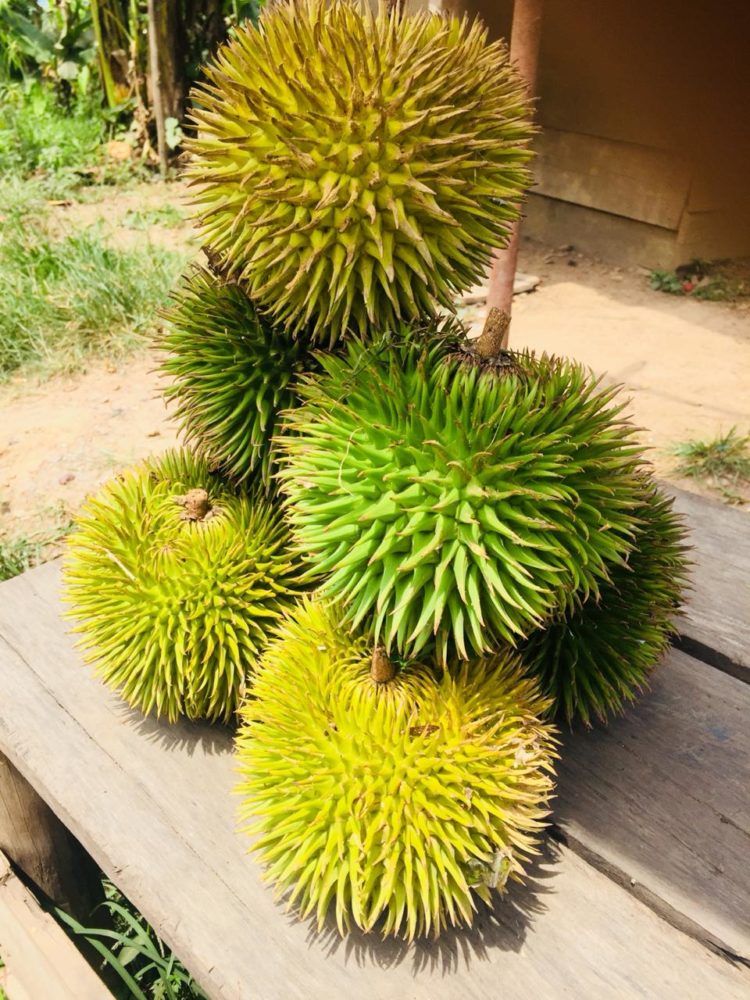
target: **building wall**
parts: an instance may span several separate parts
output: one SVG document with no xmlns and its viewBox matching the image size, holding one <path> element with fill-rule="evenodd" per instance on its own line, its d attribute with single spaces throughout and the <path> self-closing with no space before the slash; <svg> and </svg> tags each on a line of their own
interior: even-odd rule
<svg viewBox="0 0 750 1000">
<path fill-rule="evenodd" d="M 545 0 L 538 91 L 538 119 L 543 129 L 537 142 L 536 194 L 530 198 L 528 232 L 557 239 L 568 223 L 571 230 L 564 239 L 610 257 L 667 267 L 693 256 L 726 256 L 750 253 L 750 4 L 729 0 L 717 5 L 696 0 Z M 509 37 L 513 0 L 442 0 L 443 8 L 466 9 L 484 19 L 493 37 Z M 579 241 L 576 228 L 586 236 Z"/>
</svg>

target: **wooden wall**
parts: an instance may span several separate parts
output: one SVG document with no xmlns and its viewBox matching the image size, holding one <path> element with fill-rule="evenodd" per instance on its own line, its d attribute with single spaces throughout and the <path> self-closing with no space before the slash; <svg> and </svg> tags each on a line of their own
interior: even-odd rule
<svg viewBox="0 0 750 1000">
<path fill-rule="evenodd" d="M 570 225 L 583 228 L 590 248 L 613 258 L 633 260 L 653 266 L 668 266 L 693 256 L 727 256 L 750 252 L 750 57 L 750 4 L 729 0 L 717 5 L 695 0 L 546 0 L 540 64 L 538 118 L 543 130 L 537 143 L 536 194 L 529 207 L 531 234 L 543 237 L 551 225 L 556 239 L 564 228 L 567 205 Z M 513 0 L 442 0 L 443 9 L 466 10 L 484 18 L 493 36 L 508 37 Z M 573 230 L 565 241 L 583 245 Z M 556 205 L 540 205 L 540 200 L 560 202 Z"/>
</svg>

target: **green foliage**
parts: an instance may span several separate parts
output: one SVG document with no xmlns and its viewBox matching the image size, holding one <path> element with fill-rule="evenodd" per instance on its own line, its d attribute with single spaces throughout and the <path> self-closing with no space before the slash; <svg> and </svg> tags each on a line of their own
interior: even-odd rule
<svg viewBox="0 0 750 1000">
<path fill-rule="evenodd" d="M 79 90 L 88 88 L 90 81 L 89 67 L 94 58 L 94 39 L 89 2 L 85 0 L 67 0 L 63 3 L 45 3 L 38 0 L 0 0 L 0 80 L 34 74 L 38 74 L 53 82 L 64 96 L 70 96 L 77 84 Z"/>
<path fill-rule="evenodd" d="M 733 427 L 727 433 L 709 441 L 689 441 L 676 446 L 674 450 L 680 460 L 677 471 L 681 474 L 688 477 L 707 480 L 721 491 L 731 502 L 744 503 L 744 499 L 737 491 L 750 487 L 750 434 L 742 435 Z"/>
<path fill-rule="evenodd" d="M 66 596 L 84 649 L 102 677 L 132 705 L 174 721 L 180 716 L 229 721 L 244 691 L 247 674 L 256 665 L 270 627 L 290 603 L 298 586 L 300 569 L 288 546 L 288 533 L 277 511 L 263 499 L 231 491 L 220 477 L 209 471 L 208 464 L 184 451 L 166 453 L 113 480 L 85 502 L 69 541 L 65 569 Z"/>
<path fill-rule="evenodd" d="M 107 126 L 101 115 L 91 107 L 90 102 L 83 100 L 69 108 L 63 108 L 50 88 L 37 83 L 25 85 L 11 84 L 0 86 L 0 172 L 28 176 L 36 172 L 71 173 L 91 166 L 99 160 L 99 149 L 107 134 Z"/>
<path fill-rule="evenodd" d="M 8 539 L 0 539 L 0 581 L 7 580 L 38 564 L 41 560 L 41 556 L 44 548 L 44 543 L 40 538 L 22 535 Z"/>
<path fill-rule="evenodd" d="M 605 388 L 575 362 L 516 355 L 515 366 L 500 376 L 456 359 L 451 345 L 429 329 L 405 341 L 366 347 L 352 343 L 345 357 L 320 356 L 325 375 L 307 379 L 299 391 L 306 403 L 289 415 L 282 475 L 292 528 L 317 573 L 327 575 L 321 592 L 345 604 L 347 623 L 365 628 L 389 649 L 415 654 L 436 639 L 442 656 L 454 649 L 463 658 L 494 649 L 500 640 L 514 644 L 560 610 L 597 595 L 612 566 L 628 556 L 636 526 L 633 513 L 638 500 L 638 449 L 615 388 Z"/>
<path fill-rule="evenodd" d="M 107 245 L 100 230 L 94 226 L 70 234 L 52 235 L 41 216 L 34 215 L 33 201 L 19 207 L 9 203 L 1 207 L 6 211 L 0 232 L 0 302 L 0 379 L 30 364 L 48 371 L 75 369 L 91 356 L 120 356 L 145 342 L 145 334 L 154 327 L 157 312 L 182 264 L 182 255 L 147 243 L 137 249 L 115 249 Z"/>
<path fill-rule="evenodd" d="M 530 131 L 523 89 L 500 42 L 489 44 L 479 21 L 435 18 L 427 11 L 403 18 L 382 8 L 377 17 L 355 0 L 304 0 L 271 6 L 262 18 L 262 31 L 251 26 L 239 30 L 205 73 L 209 82 L 195 93 L 198 136 L 188 143 L 194 155 L 190 173 L 200 184 L 195 203 L 203 238 L 223 259 L 231 275 L 245 282 L 251 297 L 292 332 L 304 331 L 320 342 L 332 343 L 351 327 L 363 334 L 393 325 L 397 318 L 433 317 L 441 307 L 452 309 L 454 293 L 467 289 L 483 275 L 494 247 L 504 246 L 530 176 L 526 169 Z"/>
<path fill-rule="evenodd" d="M 436 934 L 448 924 L 472 923 L 475 894 L 489 903 L 492 889 L 502 890 L 508 879 L 518 880 L 548 810 L 554 742 L 552 728 L 539 720 L 549 706 L 512 654 L 505 653 L 436 675 L 425 663 L 407 662 L 388 683 L 376 683 L 370 676 L 371 653 L 365 640 L 348 638 L 342 617 L 324 604 L 307 601 L 282 624 L 255 679 L 254 696 L 244 704 L 236 748 L 243 799 L 241 813 L 274 882 L 305 917 L 314 913 L 320 926 L 332 906 L 341 934 L 353 923 L 367 931 L 377 926 L 384 934 Z"/>
<path fill-rule="evenodd" d="M 644 482 L 642 503 L 634 513 L 639 522 L 635 545 L 625 564 L 611 567 L 611 580 L 603 584 L 598 598 L 592 598 L 531 637 L 521 651 L 524 660 L 538 677 L 545 693 L 553 699 L 555 712 L 569 722 L 578 717 L 588 726 L 595 716 L 602 720 L 621 710 L 626 702 L 633 700 L 668 647 L 674 631 L 673 621 L 686 583 L 687 550 L 682 519 L 672 510 L 672 500 L 660 494 L 652 484 Z"/>
<path fill-rule="evenodd" d="M 60 541 L 67 533 L 70 527 L 70 523 L 66 521 L 52 530 L 37 532 L 30 535 L 24 534 L 9 538 L 0 538 L 0 581 L 9 579 L 43 562 L 51 546 Z"/>
<path fill-rule="evenodd" d="M 724 261 L 710 262 L 696 259 L 671 271 L 652 271 L 650 277 L 650 285 L 652 289 L 675 295 L 681 295 L 708 301 L 731 301 L 746 293 L 745 281 L 733 274 L 734 269 L 731 262 Z"/>
<path fill-rule="evenodd" d="M 119 979 L 119 985 L 114 994 L 117 1000 L 205 1000 L 206 996 L 181 963 L 158 937 L 142 916 L 111 882 L 103 882 L 106 898 L 102 906 L 107 913 L 107 926 L 85 926 L 60 908 L 53 908 L 56 917 L 73 937 L 82 937 L 101 958 L 102 966 Z"/>
<path fill-rule="evenodd" d="M 183 280 L 167 317 L 169 325 L 158 346 L 166 353 L 160 368 L 168 378 L 165 396 L 177 403 L 176 414 L 185 436 L 235 480 L 241 483 L 257 472 L 265 485 L 269 487 L 277 450 L 272 438 L 280 410 L 294 405 L 296 398 L 293 387 L 296 374 L 311 367 L 306 345 L 288 338 L 260 317 L 246 295 L 237 285 L 223 281 L 204 269 L 193 268 Z"/>
</svg>

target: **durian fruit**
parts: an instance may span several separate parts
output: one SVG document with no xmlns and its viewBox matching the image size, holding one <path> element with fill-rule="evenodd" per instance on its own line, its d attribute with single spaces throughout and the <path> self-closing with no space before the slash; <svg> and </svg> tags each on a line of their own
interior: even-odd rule
<svg viewBox="0 0 750 1000">
<path fill-rule="evenodd" d="M 311 367 L 307 349 L 301 341 L 292 340 L 263 320 L 240 287 L 203 268 L 194 266 L 183 279 L 166 316 L 167 328 L 157 345 L 163 353 L 160 370 L 169 380 L 164 389 L 166 399 L 176 401 L 176 414 L 186 440 L 236 482 L 242 483 L 257 475 L 268 488 L 274 468 L 274 447 L 272 438 L 278 412 L 295 404 L 293 384 L 298 372 Z"/>
<path fill-rule="evenodd" d="M 436 640 L 442 658 L 454 652 L 464 658 L 494 649 L 499 642 L 517 643 L 561 610 L 594 596 L 632 548 L 639 491 L 638 450 L 614 388 L 605 388 L 577 363 L 518 354 L 502 375 L 457 361 L 439 335 L 424 347 L 420 337 L 365 347 L 353 342 L 344 357 L 322 357 L 324 374 L 301 385 L 302 406 L 288 415 L 281 472 L 290 522 L 316 573 L 326 575 L 321 593 L 345 605 L 347 625 L 366 627 L 375 642 L 413 656 Z"/>
<path fill-rule="evenodd" d="M 643 688 L 650 674 L 669 645 L 674 629 L 673 620 L 685 588 L 688 565 L 685 531 L 681 518 L 673 511 L 673 503 L 652 484 L 644 480 L 641 504 L 634 513 L 638 520 L 636 543 L 626 562 L 612 566 L 610 581 L 602 585 L 598 597 L 591 596 L 581 607 L 573 609 L 542 630 L 535 632 L 521 650 L 524 661 L 539 678 L 545 692 L 553 699 L 556 714 L 570 723 L 577 717 L 588 725 L 595 716 L 602 720 L 617 712 Z"/>
<path fill-rule="evenodd" d="M 243 694 L 247 673 L 255 667 L 271 627 L 299 592 L 300 565 L 290 554 L 288 532 L 278 512 L 266 500 L 231 492 L 220 478 L 209 471 L 206 461 L 178 450 L 148 461 L 105 484 L 98 494 L 86 500 L 69 541 L 64 573 L 66 594 L 87 659 L 96 663 L 98 673 L 132 705 L 173 721 L 182 714 L 191 719 L 230 720 Z"/>
<path fill-rule="evenodd" d="M 237 745 L 242 817 L 272 880 L 304 918 L 314 914 L 321 928 L 331 908 L 342 935 L 353 924 L 368 932 L 376 926 L 385 934 L 437 934 L 449 924 L 471 923 L 476 896 L 489 902 L 492 889 L 502 890 L 508 879 L 519 880 L 548 810 L 555 746 L 554 729 L 541 719 L 550 706 L 513 654 L 508 652 L 436 675 L 425 663 L 408 662 L 395 667 L 381 650 L 348 635 L 338 612 L 320 602 L 307 599 L 284 621 L 266 651 L 250 697 L 242 706 Z"/>
<path fill-rule="evenodd" d="M 453 297 L 482 278 L 494 248 L 504 246 L 529 180 L 527 146 L 531 133 L 524 90 L 501 41 L 489 44 L 481 23 L 422 12 L 403 17 L 382 5 L 376 16 L 359 0 L 285 0 L 266 9 L 257 28 L 246 21 L 220 51 L 206 73 L 208 82 L 194 92 L 196 137 L 188 143 L 193 159 L 190 173 L 199 190 L 194 199 L 201 234 L 231 275 L 244 282 L 252 299 L 289 330 L 330 344 L 351 328 L 361 333 L 393 326 L 396 319 L 431 317 L 442 307 L 453 310 Z"/>
</svg>

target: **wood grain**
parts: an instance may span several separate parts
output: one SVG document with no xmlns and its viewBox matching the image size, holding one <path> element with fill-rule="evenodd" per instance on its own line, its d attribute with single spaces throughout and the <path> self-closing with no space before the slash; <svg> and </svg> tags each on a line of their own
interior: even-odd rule
<svg viewBox="0 0 750 1000">
<path fill-rule="evenodd" d="M 750 687 L 676 650 L 654 676 L 651 689 L 623 717 L 590 732 L 579 732 L 565 736 L 561 751 L 555 823 L 588 854 L 601 859 L 605 869 L 646 890 L 661 912 L 673 911 L 683 927 L 692 924 L 695 933 L 750 962 Z"/>
<path fill-rule="evenodd" d="M 619 215 L 670 230 L 676 230 L 679 226 L 689 193 L 691 173 L 689 165 L 671 152 L 633 143 L 580 133 L 563 131 L 545 127 L 535 139 L 536 157 L 534 163 L 535 193 L 559 200 Z"/>
<path fill-rule="evenodd" d="M 680 626 L 682 637 L 680 645 L 685 651 L 745 681 L 750 683 L 750 518 L 746 513 L 670 486 L 667 490 L 675 497 L 675 508 L 685 515 L 689 526 L 693 560 L 692 587 Z"/>
<path fill-rule="evenodd" d="M 51 915 L 44 912 L 35 898 L 13 873 L 6 857 L 0 852 L 0 953 L 5 963 L 4 978 L 0 983 L 12 1000 L 112 1000 L 112 995 Z"/>
<path fill-rule="evenodd" d="M 331 931 L 318 935 L 278 907 L 235 828 L 234 780 L 228 731 L 195 725 L 164 726 L 132 714 L 83 667 L 60 620 L 57 602 L 57 567 L 48 565 L 0 586 L 0 746 L 185 962 L 212 997 L 260 1000 L 320 1000 L 356 994 L 368 1000 L 453 1000 L 457 997 L 476 1000 L 497 996 L 500 982 L 504 1000 L 527 998 L 666 998 L 747 997 L 750 976 L 667 923 L 622 888 L 563 846 L 541 862 L 532 889 L 520 889 L 491 913 L 484 913 L 473 932 L 448 934 L 439 942 L 411 947 L 353 936 L 344 943 Z"/>
</svg>

